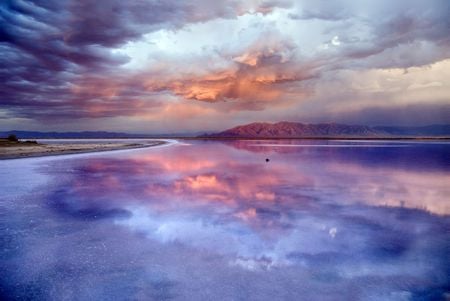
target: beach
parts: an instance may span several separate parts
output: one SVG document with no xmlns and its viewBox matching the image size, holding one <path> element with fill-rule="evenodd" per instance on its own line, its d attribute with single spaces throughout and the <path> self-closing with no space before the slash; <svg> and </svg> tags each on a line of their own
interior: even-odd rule
<svg viewBox="0 0 450 301">
<path fill-rule="evenodd" d="M 144 143 L 109 142 L 77 143 L 60 143 L 47 144 L 35 143 L 37 144 L 29 143 L 20 143 L 4 145 L 5 144 L 0 144 L 0 160 L 9 159 L 15 159 L 33 157 L 47 156 L 54 155 L 73 154 L 94 152 L 118 150 L 141 148 L 150 147 L 161 145 L 167 143 L 164 141 L 159 141 L 148 141 Z"/>
</svg>

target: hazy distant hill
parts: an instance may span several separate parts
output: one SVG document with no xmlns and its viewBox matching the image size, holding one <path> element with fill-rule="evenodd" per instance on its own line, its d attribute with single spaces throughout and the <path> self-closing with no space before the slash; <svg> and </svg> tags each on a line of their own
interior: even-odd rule
<svg viewBox="0 0 450 301">
<path fill-rule="evenodd" d="M 95 131 L 71 132 L 50 132 L 28 131 L 5 131 L 0 133 L 0 137 L 6 137 L 11 134 L 15 135 L 21 139 L 54 139 L 52 138 L 61 139 L 77 139 L 86 138 L 90 139 L 99 138 L 117 138 L 115 139 L 124 138 L 147 138 L 170 137 L 184 137 L 189 136 L 193 137 L 199 133 L 190 135 L 174 133 L 168 134 L 141 134 L 123 133 L 117 132 Z"/>
<path fill-rule="evenodd" d="M 414 127 L 401 127 L 383 126 L 379 126 L 373 128 L 376 130 L 386 132 L 392 135 L 399 136 L 450 136 L 450 125 L 428 125 L 430 126 Z"/>
<path fill-rule="evenodd" d="M 258 122 L 232 128 L 218 133 L 206 135 L 204 137 L 235 138 L 286 138 L 309 137 L 386 137 L 409 136 L 450 136 L 450 125 L 437 125 L 422 127 L 372 127 L 360 125 L 349 125 L 332 123 L 312 124 L 307 124 L 292 122 L 264 123 Z"/>
<path fill-rule="evenodd" d="M 108 132 L 99 131 L 91 132 L 87 131 L 83 132 L 49 132 L 27 131 L 9 131 L 5 132 L 0 132 L 0 137 L 5 137 L 12 133 L 21 139 L 30 139 L 37 138 L 44 139 L 49 138 L 47 139 L 56 138 L 67 138 L 65 139 L 76 138 L 134 138 L 136 135 L 122 133 Z"/>
</svg>

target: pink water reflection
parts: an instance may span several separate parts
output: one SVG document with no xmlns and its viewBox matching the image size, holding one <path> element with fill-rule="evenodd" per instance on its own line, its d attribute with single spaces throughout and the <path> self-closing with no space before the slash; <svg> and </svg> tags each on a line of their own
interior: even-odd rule
<svg viewBox="0 0 450 301">
<path fill-rule="evenodd" d="M 399 166 L 396 158 L 402 154 L 393 153 L 392 157 L 382 164 L 375 164 L 370 161 L 376 159 L 376 154 L 369 150 L 369 161 L 347 154 L 340 149 L 329 148 L 319 152 L 308 147 L 259 146 L 254 142 L 237 141 L 229 147 L 230 142 L 202 145 L 201 149 L 190 145 L 180 145 L 161 150 L 154 150 L 138 154 L 122 159 L 89 159 L 80 169 L 83 173 L 83 177 L 73 179 L 72 187 L 79 196 L 93 199 L 100 195 L 104 197 L 121 195 L 128 196 L 128 202 L 134 202 L 162 210 L 173 205 L 191 207 L 213 203 L 220 207 L 247 212 L 250 208 L 279 206 L 299 208 L 303 206 L 314 206 L 313 199 L 325 200 L 339 204 L 364 204 L 374 206 L 394 206 L 421 209 L 437 214 L 445 215 L 450 213 L 448 198 L 450 194 L 450 168 L 444 165 L 433 168 L 425 163 L 413 162 Z M 272 158 L 269 163 L 264 162 L 266 157 Z M 446 155 L 439 152 L 435 153 L 439 156 Z M 86 181 L 86 177 L 92 177 L 91 181 Z M 293 141 L 288 146 L 296 146 Z M 121 204 L 125 201 L 120 199 Z"/>
<path fill-rule="evenodd" d="M 55 180 L 39 191 L 46 191 L 38 198 L 31 197 L 26 202 L 37 202 L 41 211 L 31 210 L 19 214 L 34 219 L 37 212 L 47 220 L 45 243 L 33 244 L 30 252 L 24 252 L 23 262 L 36 261 L 35 254 L 72 254 L 65 264 L 76 270 L 77 281 L 100 288 L 108 285 L 122 288 L 118 294 L 125 299 L 152 293 L 156 287 L 162 299 L 218 299 L 273 300 L 284 294 L 289 301 L 303 295 L 308 300 L 338 300 L 342 298 L 355 300 L 436 297 L 443 297 L 448 283 L 449 201 L 448 145 L 358 142 L 294 141 L 190 141 L 167 147 L 54 161 L 53 165 L 41 167 L 40 172 Z M 30 281 L 27 275 L 45 275 L 55 283 L 62 285 L 67 274 L 73 277 L 73 270 L 60 269 L 60 260 L 46 260 L 33 268 L 26 265 L 17 268 L 24 276 L 17 281 Z M 40 232 L 19 232 L 31 236 L 30 240 L 36 242 Z M 92 253 L 99 254 L 94 261 L 86 261 Z M 94 294 L 92 290 L 80 294 Z"/>
</svg>

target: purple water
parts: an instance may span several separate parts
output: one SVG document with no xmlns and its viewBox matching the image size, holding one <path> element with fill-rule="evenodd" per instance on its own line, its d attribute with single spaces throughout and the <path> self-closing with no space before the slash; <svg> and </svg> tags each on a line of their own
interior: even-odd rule
<svg viewBox="0 0 450 301">
<path fill-rule="evenodd" d="M 168 146 L 115 152 L 0 161 L 0 299 L 15 300 L 445 300 L 450 294 L 450 143 L 347 141 L 185 141 Z"/>
</svg>

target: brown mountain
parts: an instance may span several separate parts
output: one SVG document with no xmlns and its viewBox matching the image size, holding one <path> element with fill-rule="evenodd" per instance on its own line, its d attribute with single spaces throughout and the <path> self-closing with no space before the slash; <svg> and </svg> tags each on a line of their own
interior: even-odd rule
<svg viewBox="0 0 450 301">
<path fill-rule="evenodd" d="M 232 128 L 215 134 L 207 135 L 209 137 L 232 138 L 287 138 L 310 137 L 371 137 L 390 136 L 387 132 L 367 126 L 357 125 L 349 125 L 332 123 L 314 124 L 307 124 L 291 122 L 266 123 L 258 122 Z"/>
</svg>

